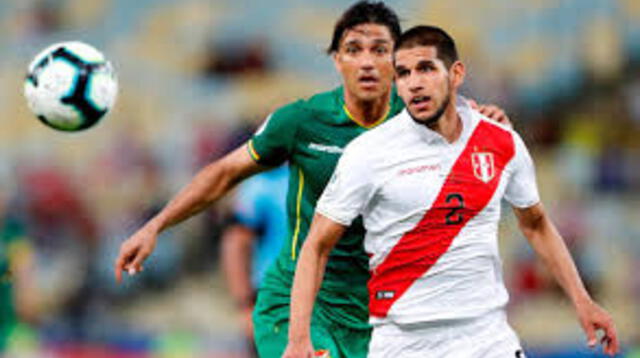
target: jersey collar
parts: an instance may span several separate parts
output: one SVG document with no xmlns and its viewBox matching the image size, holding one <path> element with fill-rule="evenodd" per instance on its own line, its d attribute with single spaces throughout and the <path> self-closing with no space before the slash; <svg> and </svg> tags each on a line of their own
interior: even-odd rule
<svg viewBox="0 0 640 358">
<path fill-rule="evenodd" d="M 463 126 L 461 135 L 455 143 L 461 143 L 466 142 L 476 124 L 477 124 L 478 119 L 475 112 L 473 111 L 465 98 L 461 96 L 456 96 L 456 109 L 462 121 Z M 415 122 L 411 117 L 406 108 L 400 113 L 403 119 L 411 129 L 420 135 L 420 137 L 428 143 L 433 144 L 443 142 L 447 141 L 438 133 L 422 125 Z"/>
<path fill-rule="evenodd" d="M 366 129 L 370 129 L 375 127 L 384 122 L 388 119 L 391 112 L 396 104 L 393 100 L 396 100 L 395 89 L 391 91 L 393 91 L 390 95 L 389 104 L 386 113 L 380 118 L 376 121 L 372 123 L 367 125 L 358 121 L 354 117 L 349 111 L 346 106 L 344 99 L 344 87 L 340 86 L 336 91 L 336 97 L 338 105 L 341 110 L 341 114 L 344 115 L 344 120 L 350 123 L 354 123 L 360 127 Z"/>
<path fill-rule="evenodd" d="M 391 111 L 391 104 L 389 104 L 387 110 L 383 116 L 376 121 L 370 124 L 365 124 L 355 119 L 355 118 L 349 111 L 344 102 L 342 105 L 342 109 L 349 119 L 358 125 L 364 128 L 369 129 L 376 127 L 387 119 L 389 114 Z"/>
</svg>

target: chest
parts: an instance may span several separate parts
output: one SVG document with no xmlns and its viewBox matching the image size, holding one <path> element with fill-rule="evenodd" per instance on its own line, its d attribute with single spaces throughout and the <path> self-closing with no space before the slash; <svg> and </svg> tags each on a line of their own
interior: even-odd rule
<svg viewBox="0 0 640 358">
<path fill-rule="evenodd" d="M 316 121 L 303 126 L 301 126 L 296 134 L 296 139 L 291 160 L 292 164 L 302 170 L 308 189 L 312 191 L 316 196 L 320 195 L 330 179 L 341 156 L 346 146 L 354 139 L 367 130 L 366 129 L 355 125 L 337 125 L 320 121 Z"/>
<path fill-rule="evenodd" d="M 427 210 L 438 213 L 447 224 L 460 220 L 461 215 L 474 216 L 492 203 L 498 203 L 503 192 L 509 175 L 508 163 L 504 160 L 498 160 L 496 151 L 486 149 L 481 151 L 466 147 L 443 144 L 431 144 L 416 148 L 410 152 L 400 153 L 386 155 L 386 161 L 380 170 L 386 174 L 386 178 L 378 186 L 374 206 L 403 215 L 414 213 L 421 213 Z"/>
</svg>

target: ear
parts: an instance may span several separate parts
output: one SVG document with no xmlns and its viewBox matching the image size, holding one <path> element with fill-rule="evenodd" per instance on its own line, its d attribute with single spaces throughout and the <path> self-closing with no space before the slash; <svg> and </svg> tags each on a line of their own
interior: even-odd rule
<svg viewBox="0 0 640 358">
<path fill-rule="evenodd" d="M 466 69 L 464 65 L 461 61 L 455 61 L 452 65 L 449 71 L 450 76 L 451 80 L 451 84 L 453 88 L 457 89 L 463 85 L 466 73 Z"/>
<path fill-rule="evenodd" d="M 335 52 L 333 52 L 331 56 L 334 64 L 334 66 L 337 72 L 341 74 L 342 72 L 342 66 L 340 58 L 340 56 L 336 50 Z"/>
</svg>

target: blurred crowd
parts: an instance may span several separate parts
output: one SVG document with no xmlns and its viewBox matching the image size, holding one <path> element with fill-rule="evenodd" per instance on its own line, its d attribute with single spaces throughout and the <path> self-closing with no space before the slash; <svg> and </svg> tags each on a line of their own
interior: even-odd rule
<svg viewBox="0 0 640 358">
<path fill-rule="evenodd" d="M 244 142 L 269 112 L 288 101 L 333 87 L 338 81 L 329 58 L 323 55 L 335 17 L 347 6 L 343 1 L 243 1 L 8 0 L 0 2 L 0 211 L 1 222 L 19 226 L 33 258 L 26 292 L 24 323 L 16 328 L 9 348 L 18 356 L 78 356 L 243 357 L 245 343 L 219 269 L 221 233 L 230 221 L 233 195 L 198 217 L 168 232 L 142 274 L 118 287 L 113 280 L 112 267 L 120 242 L 155 212 L 201 167 Z M 615 316 L 627 356 L 640 356 L 640 253 L 640 125 L 640 4 L 634 0 L 508 1 L 387 1 L 405 20 L 404 26 L 425 22 L 443 26 L 457 38 L 470 73 L 465 95 L 504 107 L 532 149 L 542 196 L 573 254 L 590 291 Z M 29 58 L 50 43 L 75 39 L 91 43 L 104 51 L 118 70 L 121 90 L 116 107 L 102 123 L 87 132 L 71 134 L 55 132 L 41 125 L 27 110 L 20 89 Z M 501 241 L 504 268 L 512 298 L 511 321 L 535 357 L 589 354 L 569 305 L 521 237 L 510 212 L 505 210 Z"/>
</svg>

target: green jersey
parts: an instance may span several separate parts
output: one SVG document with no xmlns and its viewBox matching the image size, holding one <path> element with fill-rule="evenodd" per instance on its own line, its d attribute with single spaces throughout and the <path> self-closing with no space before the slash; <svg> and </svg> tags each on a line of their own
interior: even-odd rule
<svg viewBox="0 0 640 358">
<path fill-rule="evenodd" d="M 388 113 L 376 123 L 366 127 L 353 120 L 344 103 L 342 86 L 332 91 L 318 94 L 307 100 L 301 100 L 280 108 L 271 114 L 249 142 L 248 148 L 251 155 L 259 164 L 274 166 L 288 161 L 290 168 L 289 186 L 286 203 L 289 232 L 288 237 L 278 258 L 267 274 L 261 289 L 278 292 L 288 301 L 280 303 L 287 306 L 299 251 L 311 225 L 316 204 L 331 176 L 344 147 L 357 136 L 398 113 L 404 108 L 401 98 L 393 90 Z M 368 329 L 368 298 L 366 284 L 369 277 L 367 257 L 363 248 L 364 229 L 359 218 L 345 233 L 331 252 L 316 303 L 316 312 L 328 320 L 356 329 Z"/>
<path fill-rule="evenodd" d="M 4 221 L 0 220 L 0 353 L 4 350 L 7 337 L 13 327 L 17 322 L 15 313 L 11 283 L 11 273 L 10 268 L 12 259 L 19 254 L 24 245 L 22 246 L 24 234 L 22 225 L 17 221 L 6 217 Z"/>
</svg>

